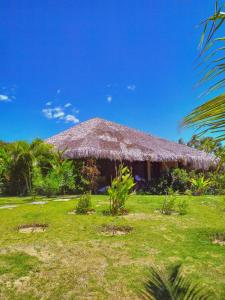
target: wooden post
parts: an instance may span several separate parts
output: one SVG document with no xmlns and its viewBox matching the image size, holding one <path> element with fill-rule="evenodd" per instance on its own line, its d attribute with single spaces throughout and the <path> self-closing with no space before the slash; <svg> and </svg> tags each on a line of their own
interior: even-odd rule
<svg viewBox="0 0 225 300">
<path fill-rule="evenodd" d="M 151 179 L 151 162 L 149 161 L 147 161 L 147 180 L 150 181 Z"/>
</svg>

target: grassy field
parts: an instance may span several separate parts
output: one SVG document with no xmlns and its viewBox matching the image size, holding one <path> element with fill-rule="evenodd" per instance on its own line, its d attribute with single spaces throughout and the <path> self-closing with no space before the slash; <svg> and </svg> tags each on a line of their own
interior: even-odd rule
<svg viewBox="0 0 225 300">
<path fill-rule="evenodd" d="M 209 236 L 216 232 L 225 232 L 225 213 L 222 207 L 224 202 L 223 197 L 208 196 L 187 198 L 189 205 L 188 212 L 185 216 L 173 215 L 169 216 L 161 215 L 157 209 L 161 207 L 163 196 L 132 196 L 126 204 L 130 212 L 127 216 L 116 217 L 104 216 L 102 212 L 108 207 L 107 196 L 93 196 L 93 203 L 96 213 L 92 215 L 79 215 L 69 214 L 75 207 L 77 199 L 66 202 L 62 202 L 46 199 L 40 199 L 47 204 L 32 205 L 32 198 L 0 198 L 0 205 L 18 205 L 11 209 L 0 209 L 0 299 L 120 299 L 140 299 L 137 292 L 147 275 L 149 266 L 156 265 L 162 267 L 167 267 L 177 263 L 183 263 L 183 272 L 192 278 L 195 282 L 208 287 L 215 292 L 217 299 L 225 299 L 225 246 L 213 244 Z M 128 225 L 133 227 L 133 231 L 127 235 L 122 236 L 109 236 L 101 234 L 101 226 L 107 224 Z M 46 232 L 32 233 L 18 233 L 18 226 L 35 223 L 49 224 Z"/>
</svg>

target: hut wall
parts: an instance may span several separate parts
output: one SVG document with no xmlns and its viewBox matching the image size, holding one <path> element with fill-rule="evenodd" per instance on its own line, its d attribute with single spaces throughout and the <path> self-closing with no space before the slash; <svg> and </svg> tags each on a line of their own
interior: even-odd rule
<svg viewBox="0 0 225 300">
<path fill-rule="evenodd" d="M 121 162 L 119 161 L 112 161 L 108 159 L 101 159 L 97 160 L 97 166 L 99 170 L 101 173 L 101 178 L 102 186 L 111 184 L 111 180 L 116 176 L 116 168 L 118 168 Z M 129 167 L 129 168 L 132 172 L 133 176 L 138 175 L 142 178 L 146 180 L 147 180 L 147 162 L 137 161 L 132 162 L 124 161 L 123 163 L 124 165 Z"/>
</svg>

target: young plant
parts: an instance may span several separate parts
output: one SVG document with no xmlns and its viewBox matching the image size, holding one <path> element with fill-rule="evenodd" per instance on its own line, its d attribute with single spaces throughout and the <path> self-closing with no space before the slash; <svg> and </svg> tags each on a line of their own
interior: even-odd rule
<svg viewBox="0 0 225 300">
<path fill-rule="evenodd" d="M 79 214 L 87 214 L 91 211 L 93 210 L 92 207 L 91 198 L 91 194 L 89 193 L 84 193 L 86 194 L 82 195 L 78 201 L 78 203 L 76 209 L 76 213 Z"/>
<path fill-rule="evenodd" d="M 119 214 L 123 212 L 125 208 L 125 203 L 129 196 L 135 184 L 131 172 L 128 167 L 124 167 L 123 165 L 120 165 L 118 171 L 118 175 L 113 180 L 111 186 L 108 190 L 108 192 L 110 199 L 110 210 L 111 214 L 115 215 Z"/>
<path fill-rule="evenodd" d="M 161 213 L 167 215 L 171 215 L 175 210 L 175 205 L 176 197 L 171 195 L 166 195 L 164 199 L 163 204 L 161 209 Z"/>
<path fill-rule="evenodd" d="M 207 187 L 211 184 L 211 181 L 209 179 L 205 179 L 205 177 L 203 176 L 200 177 L 194 178 L 193 177 L 190 181 L 195 191 L 196 196 L 197 195 L 201 195 L 205 192 Z"/>
<path fill-rule="evenodd" d="M 183 215 L 187 214 L 188 203 L 187 202 L 185 199 L 180 199 L 177 205 L 177 208 L 179 215 Z"/>
</svg>

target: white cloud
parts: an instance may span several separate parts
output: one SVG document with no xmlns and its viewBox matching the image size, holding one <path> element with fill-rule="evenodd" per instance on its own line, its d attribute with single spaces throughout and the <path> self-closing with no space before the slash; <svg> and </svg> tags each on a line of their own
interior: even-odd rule
<svg viewBox="0 0 225 300">
<path fill-rule="evenodd" d="M 63 119 L 63 118 L 65 115 L 66 114 L 62 111 L 58 111 L 54 113 L 53 114 L 53 118 L 56 119 Z"/>
<path fill-rule="evenodd" d="M 133 83 L 132 85 L 128 85 L 127 88 L 128 90 L 133 91 L 137 88 L 136 87 Z"/>
<path fill-rule="evenodd" d="M 110 95 L 108 95 L 107 98 L 108 103 L 111 103 L 112 99 L 112 96 Z"/>
<path fill-rule="evenodd" d="M 79 121 L 79 120 L 75 115 L 71 114 L 65 114 L 64 108 L 57 106 L 59 107 L 50 107 L 42 109 L 42 112 L 47 119 L 54 119 L 58 121 L 62 120 L 63 121 L 66 123 L 67 123 L 71 122 L 75 124 L 80 122 Z M 70 107 L 70 106 L 71 105 L 67 106 Z M 78 113 L 78 111 L 75 112 Z"/>
<path fill-rule="evenodd" d="M 52 119 L 53 117 L 52 113 L 52 109 L 43 109 L 42 111 L 45 117 L 49 119 Z"/>
<path fill-rule="evenodd" d="M 67 114 L 69 115 L 66 115 L 64 119 L 66 123 L 70 122 L 75 123 L 73 124 L 79 123 L 79 119 L 73 115 Z"/>
<path fill-rule="evenodd" d="M 10 102 L 11 101 L 9 97 L 9 96 L 1 94 L 0 97 L 0 101 L 5 102 Z"/>
<path fill-rule="evenodd" d="M 53 108 L 46 108 L 42 110 L 43 113 L 46 118 L 51 119 L 64 119 L 62 118 L 66 115 L 65 114 L 62 109 L 63 108 L 57 107 Z"/>
<path fill-rule="evenodd" d="M 70 107 L 72 104 L 71 103 L 67 103 L 63 106 L 66 108 Z"/>
<path fill-rule="evenodd" d="M 52 102 L 48 102 L 47 101 L 46 106 L 51 106 L 52 104 Z"/>
</svg>

